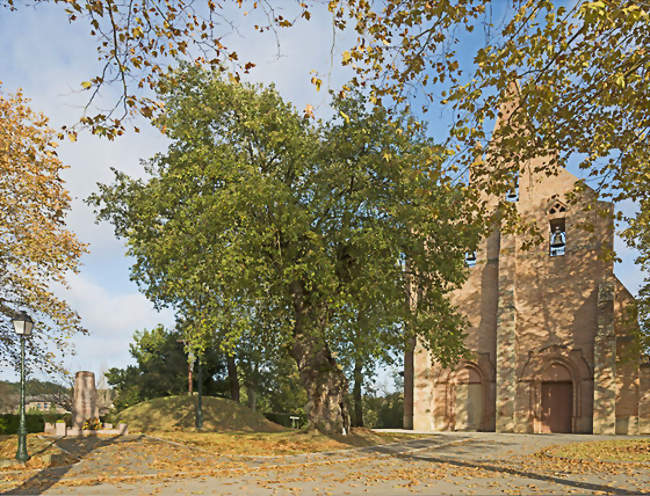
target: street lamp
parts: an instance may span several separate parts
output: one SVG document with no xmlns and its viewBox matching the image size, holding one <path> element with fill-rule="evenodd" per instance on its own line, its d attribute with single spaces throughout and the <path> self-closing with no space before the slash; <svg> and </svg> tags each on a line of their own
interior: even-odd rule
<svg viewBox="0 0 650 496">
<path fill-rule="evenodd" d="M 16 459 L 24 464 L 29 458 L 26 445 L 25 407 L 25 376 L 24 371 L 25 349 L 25 337 L 31 335 L 34 323 L 30 316 L 25 311 L 21 311 L 13 320 L 14 331 L 20 336 L 21 346 L 20 377 L 20 421 L 18 435 L 18 446 L 16 455 Z"/>
<path fill-rule="evenodd" d="M 197 361 L 198 374 L 197 381 L 197 393 L 196 415 L 195 422 L 197 430 L 201 430 L 203 423 L 202 398 L 202 369 L 200 357 Z"/>
</svg>

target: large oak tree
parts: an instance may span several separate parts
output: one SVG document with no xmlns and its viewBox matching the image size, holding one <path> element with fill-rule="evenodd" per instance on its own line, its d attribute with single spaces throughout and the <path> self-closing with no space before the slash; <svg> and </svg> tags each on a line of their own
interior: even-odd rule
<svg viewBox="0 0 650 496">
<path fill-rule="evenodd" d="M 187 286 L 200 293 L 201 304 L 193 306 L 207 328 L 232 336 L 241 330 L 254 328 L 259 340 L 286 348 L 296 362 L 308 397 L 308 413 L 311 424 L 327 432 L 347 432 L 350 422 L 346 401 L 347 381 L 335 355 L 349 349 L 347 324 L 361 315 L 374 325 L 363 326 L 367 340 L 377 344 L 354 351 L 370 353 L 374 347 L 400 347 L 408 336 L 417 334 L 443 364 L 455 360 L 463 351 L 462 320 L 446 299 L 448 293 L 465 279 L 464 252 L 476 243 L 476 230 L 464 210 L 463 185 L 453 183 L 440 170 L 445 151 L 428 140 L 422 126 L 404 115 L 395 115 L 390 120 L 382 109 L 369 110 L 364 99 L 358 96 L 334 100 L 334 119 L 315 124 L 280 98 L 274 89 L 227 82 L 200 70 L 191 69 L 175 74 L 162 95 L 167 112 L 156 121 L 171 140 L 170 148 L 147 163 L 150 180 L 134 180 L 119 172 L 113 185 L 100 185 L 100 192 L 92 197 L 100 218 L 110 220 L 136 262 L 131 273 L 147 295 L 161 306 L 187 302 Z M 407 304 L 406 289 L 411 282 L 421 288 L 417 307 Z"/>
</svg>

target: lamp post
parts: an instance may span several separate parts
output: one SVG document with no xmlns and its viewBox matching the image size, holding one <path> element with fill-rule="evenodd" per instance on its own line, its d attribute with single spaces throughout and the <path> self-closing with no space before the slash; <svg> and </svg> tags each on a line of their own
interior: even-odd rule
<svg viewBox="0 0 650 496">
<path fill-rule="evenodd" d="M 197 389 L 198 393 L 197 396 L 196 421 L 196 426 L 197 430 L 201 430 L 203 423 L 202 400 L 202 369 L 200 357 L 197 362 L 198 373 L 197 382 Z"/>
<path fill-rule="evenodd" d="M 29 458 L 27 451 L 26 440 L 25 411 L 25 374 L 24 370 L 25 352 L 25 337 L 31 335 L 34 323 L 28 314 L 23 310 L 13 320 L 14 331 L 20 336 L 21 346 L 20 375 L 20 419 L 18 435 L 18 445 L 16 455 L 16 459 L 24 464 Z"/>
</svg>

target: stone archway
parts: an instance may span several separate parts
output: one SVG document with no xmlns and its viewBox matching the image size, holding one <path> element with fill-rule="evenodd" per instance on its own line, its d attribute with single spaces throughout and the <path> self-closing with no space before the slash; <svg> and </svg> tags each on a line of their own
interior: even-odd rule
<svg viewBox="0 0 650 496">
<path fill-rule="evenodd" d="M 568 433 L 573 431 L 574 405 L 574 394 L 573 379 L 568 369 L 562 364 L 558 362 L 554 362 L 546 369 L 542 375 L 540 389 L 541 402 L 540 427 L 540 431 L 544 433 Z"/>
<path fill-rule="evenodd" d="M 454 387 L 454 430 L 465 431 L 477 431 L 482 429 L 486 400 L 484 392 L 484 384 L 479 369 L 472 365 L 465 365 L 462 369 L 456 372 L 453 383 Z"/>
<path fill-rule="evenodd" d="M 487 431 L 494 430 L 495 410 L 495 365 L 490 361 L 489 353 L 474 352 L 475 360 L 461 360 L 454 369 L 439 367 L 435 368 L 436 373 L 434 377 L 434 402 L 432 410 L 434 430 L 440 431 L 455 430 L 474 430 Z"/>
<path fill-rule="evenodd" d="M 586 422 L 582 418 L 590 413 L 589 405 L 584 405 L 583 393 L 589 393 L 585 388 L 593 378 L 593 374 L 580 349 L 569 350 L 566 346 L 552 345 L 529 353 L 529 357 L 520 374 L 520 384 L 528 390 L 526 411 L 520 411 L 521 419 L 527 419 L 527 431 L 536 433 L 551 432 L 587 432 L 583 425 Z"/>
</svg>

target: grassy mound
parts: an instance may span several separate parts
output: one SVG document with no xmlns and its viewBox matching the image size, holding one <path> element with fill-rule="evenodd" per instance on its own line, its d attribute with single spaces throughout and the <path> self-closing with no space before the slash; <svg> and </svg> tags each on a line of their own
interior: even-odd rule
<svg viewBox="0 0 650 496">
<path fill-rule="evenodd" d="M 119 421 L 127 423 L 131 432 L 164 431 L 188 431 L 195 430 L 195 419 L 196 397 L 184 395 L 157 398 L 137 404 L 122 411 L 119 415 Z M 278 432 L 286 429 L 266 419 L 263 415 L 233 401 L 217 397 L 206 396 L 202 397 L 203 420 L 203 431 L 221 431 Z"/>
</svg>

